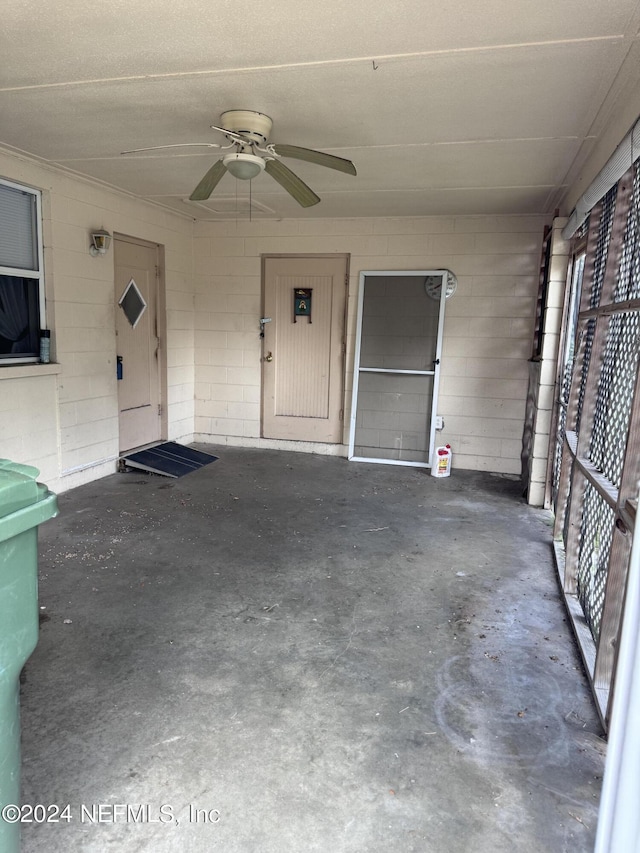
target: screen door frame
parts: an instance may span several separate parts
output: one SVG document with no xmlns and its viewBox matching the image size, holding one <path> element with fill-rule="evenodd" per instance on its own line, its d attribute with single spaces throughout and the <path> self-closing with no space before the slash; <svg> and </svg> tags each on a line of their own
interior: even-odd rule
<svg viewBox="0 0 640 853">
<path fill-rule="evenodd" d="M 435 446 L 436 420 L 437 414 L 444 320 L 448 270 L 444 269 L 426 269 L 422 270 L 364 270 L 359 273 L 359 284 L 355 352 L 348 455 L 349 461 L 366 462 L 424 468 L 430 468 Z M 427 276 L 440 276 L 442 280 L 440 296 L 435 356 L 433 370 L 416 370 L 368 367 L 361 367 L 362 328 L 366 283 L 367 278 L 384 277 L 420 278 L 424 281 Z M 429 439 L 428 462 L 422 462 L 358 456 L 354 455 L 358 406 L 359 381 L 361 373 L 370 373 L 398 375 L 431 376 L 433 380 L 431 415 L 429 429 Z"/>
</svg>

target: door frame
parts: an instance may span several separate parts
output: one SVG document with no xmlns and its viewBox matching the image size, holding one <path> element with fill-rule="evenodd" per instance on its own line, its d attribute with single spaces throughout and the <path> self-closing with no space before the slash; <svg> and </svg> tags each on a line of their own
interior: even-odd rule
<svg viewBox="0 0 640 853">
<path fill-rule="evenodd" d="M 156 254 L 156 280 L 157 284 L 156 317 L 156 323 L 158 343 L 158 369 L 160 412 L 160 431 L 161 441 L 166 441 L 168 436 L 168 412 L 167 339 L 166 290 L 165 261 L 165 245 L 120 232 L 113 232 L 113 239 L 141 246 L 155 250 Z M 115 305 L 114 300 L 114 334 L 115 344 L 117 348 Z M 116 398 L 119 413 L 118 389 L 116 384 Z M 118 447 L 120 447 L 120 430 L 118 422 Z M 115 266 L 113 278 L 115 283 Z M 154 440 L 151 445 L 158 444 Z M 118 456 L 122 451 L 118 450 Z M 114 356 L 114 367 L 116 361 Z"/>
<path fill-rule="evenodd" d="M 364 270 L 360 272 L 359 279 L 358 304 L 356 323 L 356 333 L 348 453 L 348 461 L 354 461 L 422 468 L 430 468 L 435 447 L 435 439 L 444 325 L 448 269 L 438 269 L 412 270 Z M 427 375 L 433 377 L 433 384 L 429 438 L 428 462 L 420 462 L 356 456 L 354 454 L 360 367 L 362 336 L 362 325 L 366 277 L 381 277 L 424 278 L 435 275 L 442 275 L 442 285 L 440 297 L 434 371 L 404 370 L 383 369 L 372 371 L 392 374 L 415 375 Z M 369 373 L 372 369 L 366 369 Z"/>
<path fill-rule="evenodd" d="M 351 255 L 347 253 L 336 252 L 334 253 L 266 253 L 261 255 L 261 318 L 265 318 L 266 264 L 268 260 L 284 258 L 295 258 L 299 259 L 310 258 L 342 258 L 345 262 L 345 274 L 346 278 L 344 308 L 342 323 L 341 352 L 340 389 L 342 430 L 341 431 L 341 440 L 337 444 L 326 442 L 312 442 L 316 444 L 324 444 L 329 447 L 337 447 L 345 444 L 345 426 L 344 417 L 346 398 L 346 363 L 347 331 L 349 299 L 350 265 Z M 261 396 L 260 419 L 260 435 L 263 440 L 286 441 L 288 439 L 264 439 L 265 373 L 265 347 L 264 338 L 262 338 L 261 347 Z M 304 442 L 306 440 L 302 439 L 298 441 Z"/>
</svg>

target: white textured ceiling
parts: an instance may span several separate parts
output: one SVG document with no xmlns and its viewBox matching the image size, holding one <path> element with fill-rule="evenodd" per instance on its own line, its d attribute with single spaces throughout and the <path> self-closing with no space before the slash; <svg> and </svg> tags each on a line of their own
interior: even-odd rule
<svg viewBox="0 0 640 853">
<path fill-rule="evenodd" d="M 94 5 L 78 0 L 61 0 L 48 6 L 34 0 L 4 0 L 0 41 L 0 143 L 198 218 L 234 218 L 245 203 L 249 185 L 226 174 L 208 203 L 192 204 L 187 197 L 219 154 L 213 149 L 183 149 L 121 157 L 125 149 L 185 142 L 225 142 L 210 126 L 227 109 L 252 109 L 269 114 L 275 123 L 270 141 L 316 148 L 354 160 L 357 178 L 293 159 L 285 162 L 323 198 L 319 204 L 304 211 L 265 173 L 251 183 L 252 196 L 264 215 L 280 217 L 381 216 L 464 213 L 548 213 L 560 203 L 569 182 L 596 142 L 620 93 L 640 83 L 640 13 L 638 0 L 461 0 L 455 3 L 413 0 L 375 4 L 367 0 L 324 0 L 274 0 L 271 4 L 222 0 L 126 0 Z"/>
</svg>

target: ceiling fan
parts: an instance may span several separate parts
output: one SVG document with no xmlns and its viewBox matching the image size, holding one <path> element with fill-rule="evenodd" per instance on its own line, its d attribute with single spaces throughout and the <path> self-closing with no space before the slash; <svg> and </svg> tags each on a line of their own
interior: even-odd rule
<svg viewBox="0 0 640 853">
<path fill-rule="evenodd" d="M 156 146 L 125 151 L 121 154 L 181 147 L 200 147 L 219 148 L 223 150 L 234 149 L 215 162 L 196 187 L 189 197 L 191 201 L 203 201 L 208 199 L 227 170 L 239 180 L 250 180 L 265 171 L 278 183 L 303 207 L 314 206 L 321 198 L 281 161 L 281 157 L 298 159 L 356 176 L 356 168 L 350 160 L 316 150 L 285 144 L 269 144 L 268 139 L 273 125 L 271 117 L 259 112 L 247 110 L 229 110 L 220 115 L 221 126 L 211 125 L 213 129 L 225 135 L 230 144 L 225 146 L 212 143 L 190 143 Z"/>
</svg>

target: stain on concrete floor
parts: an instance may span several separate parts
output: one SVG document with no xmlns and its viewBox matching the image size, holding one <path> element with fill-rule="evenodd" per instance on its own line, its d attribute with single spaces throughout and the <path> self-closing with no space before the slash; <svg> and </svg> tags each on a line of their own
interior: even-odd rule
<svg viewBox="0 0 640 853">
<path fill-rule="evenodd" d="M 124 472 L 59 496 L 60 515 L 40 529 L 40 602 L 48 616 L 22 686 L 24 802 L 71 804 L 71 821 L 24 828 L 23 851 L 103 853 L 109 851 L 264 853 L 467 853 L 591 851 L 605 754 L 602 734 L 561 603 L 552 563 L 548 514 L 525 506 L 515 478 L 454 470 L 452 478 L 438 481 L 419 469 L 351 463 L 338 458 L 280 452 L 201 446 L 221 457 L 217 463 L 172 483 L 157 477 Z M 102 822 L 92 822 L 98 804 L 105 804 Z"/>
</svg>

